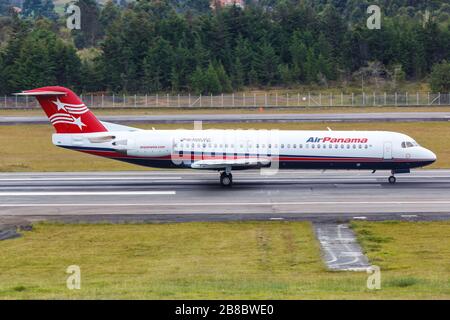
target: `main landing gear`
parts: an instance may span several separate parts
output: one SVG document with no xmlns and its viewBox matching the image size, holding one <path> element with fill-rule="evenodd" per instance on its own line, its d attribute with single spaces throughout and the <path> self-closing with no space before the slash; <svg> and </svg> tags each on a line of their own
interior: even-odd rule
<svg viewBox="0 0 450 320">
<path fill-rule="evenodd" d="M 391 175 L 388 179 L 388 182 L 391 184 L 395 184 L 396 183 L 396 179 L 395 176 Z"/>
<path fill-rule="evenodd" d="M 231 170 L 227 169 L 225 172 L 221 172 L 220 177 L 220 182 L 222 186 L 227 187 L 231 187 L 233 182 L 232 179 L 232 177 Z"/>
</svg>

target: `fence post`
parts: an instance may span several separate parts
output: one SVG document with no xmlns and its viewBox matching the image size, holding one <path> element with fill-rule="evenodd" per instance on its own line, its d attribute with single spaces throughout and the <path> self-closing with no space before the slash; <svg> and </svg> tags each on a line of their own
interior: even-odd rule
<svg viewBox="0 0 450 320">
<path fill-rule="evenodd" d="M 25 96 L 26 100 L 26 107 L 28 110 L 28 96 Z"/>
<path fill-rule="evenodd" d="M 330 96 L 330 105 L 332 108 L 333 104 L 333 95 L 331 91 Z"/>
<path fill-rule="evenodd" d="M 157 93 L 156 96 L 156 100 L 155 98 L 156 103 L 156 107 L 158 107 L 159 103 L 159 97 Z"/>
<path fill-rule="evenodd" d="M 115 107 L 115 96 L 114 92 L 112 96 L 113 108 Z"/>
<path fill-rule="evenodd" d="M 211 92 L 210 97 L 210 107 L 214 106 L 213 105 L 213 95 Z"/>
<path fill-rule="evenodd" d="M 232 98 L 232 106 L 235 107 L 235 95 L 233 91 Z"/>
<path fill-rule="evenodd" d="M 397 97 L 397 92 L 395 92 L 395 106 L 397 106 L 398 96 Z"/>
<path fill-rule="evenodd" d="M 91 107 L 93 107 L 93 94 L 91 94 Z"/>
<path fill-rule="evenodd" d="M 257 105 L 256 100 L 256 93 L 254 93 L 254 100 L 253 98 L 254 102 L 254 106 L 256 107 L 257 106 L 256 103 Z"/>
<path fill-rule="evenodd" d="M 427 93 L 428 105 L 430 105 L 430 92 Z"/>
<path fill-rule="evenodd" d="M 388 93 L 384 92 L 384 106 L 388 105 L 387 104 L 387 94 Z"/>
<path fill-rule="evenodd" d="M 148 105 L 148 95 L 146 92 L 145 97 L 145 106 L 147 109 Z"/>
<path fill-rule="evenodd" d="M 17 110 L 18 104 L 18 97 L 16 94 L 15 99 L 15 107 Z"/>
<path fill-rule="evenodd" d="M 200 107 L 202 107 L 202 95 L 200 92 L 199 101 Z"/>
<path fill-rule="evenodd" d="M 373 106 L 376 106 L 376 94 L 377 93 L 373 92 Z"/>
<path fill-rule="evenodd" d="M 343 99 L 344 101 L 343 96 L 343 92 L 341 92 L 341 106 L 343 106 Z"/>
<path fill-rule="evenodd" d="M 102 92 L 101 105 L 103 109 L 104 106 L 104 95 Z"/>
<path fill-rule="evenodd" d="M 441 94 L 439 91 L 438 96 L 438 105 L 442 104 L 441 103 Z"/>
<path fill-rule="evenodd" d="M 134 94 L 134 108 L 136 108 L 137 104 L 137 96 L 138 95 Z"/>
<path fill-rule="evenodd" d="M 222 92 L 221 97 L 221 105 L 223 109 L 224 106 L 224 95 Z"/>
<path fill-rule="evenodd" d="M 365 106 L 365 101 L 366 103 L 365 98 L 365 92 L 362 92 L 362 105 Z"/>
<path fill-rule="evenodd" d="M 286 95 L 286 106 L 289 106 L 289 96 L 287 92 Z"/>
<path fill-rule="evenodd" d="M 123 95 L 123 107 L 125 108 L 126 101 L 126 97 L 124 93 Z"/>
<path fill-rule="evenodd" d="M 297 93 L 297 106 L 300 106 L 300 93 Z"/>
<path fill-rule="evenodd" d="M 189 92 L 188 97 L 188 102 L 190 108 L 191 106 L 191 95 Z"/>
<path fill-rule="evenodd" d="M 322 95 L 323 94 L 319 93 L 319 105 L 322 106 Z"/>
<path fill-rule="evenodd" d="M 276 92 L 276 107 L 278 107 L 278 92 Z"/>
<path fill-rule="evenodd" d="M 7 97 L 5 94 L 4 99 L 5 110 L 7 107 Z"/>
<path fill-rule="evenodd" d="M 406 93 L 405 99 L 406 101 L 406 105 L 410 104 L 408 103 L 409 101 L 409 95 L 407 91 Z"/>
<path fill-rule="evenodd" d="M 268 104 L 267 97 L 267 93 L 265 93 L 265 107 L 267 107 L 267 102 Z"/>
<path fill-rule="evenodd" d="M 420 104 L 419 99 L 419 92 L 416 92 L 416 105 L 418 106 Z"/>
<path fill-rule="evenodd" d="M 354 105 L 354 92 L 352 92 L 351 97 L 352 108 Z"/>
<path fill-rule="evenodd" d="M 308 93 L 308 107 L 312 106 L 311 105 L 311 95 L 309 91 Z"/>
<path fill-rule="evenodd" d="M 246 104 L 246 97 L 244 92 L 243 94 L 243 105 L 245 108 Z"/>
<path fill-rule="evenodd" d="M 179 92 L 177 97 L 178 103 L 178 107 L 180 108 L 181 107 L 180 102 L 180 96 Z"/>
</svg>

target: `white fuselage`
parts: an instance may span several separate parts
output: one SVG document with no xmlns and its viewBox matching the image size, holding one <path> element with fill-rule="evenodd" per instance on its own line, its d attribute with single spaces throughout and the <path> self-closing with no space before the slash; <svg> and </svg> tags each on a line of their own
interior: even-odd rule
<svg viewBox="0 0 450 320">
<path fill-rule="evenodd" d="M 249 169 L 258 165 L 246 163 L 246 159 L 258 159 L 259 166 L 267 166 L 277 161 L 280 169 L 288 168 L 321 169 L 366 169 L 375 170 L 380 169 L 401 170 L 428 165 L 437 160 L 434 153 L 420 146 L 410 137 L 400 133 L 380 131 L 295 131 L 273 130 L 137 130 L 135 131 L 120 131 L 83 134 L 53 134 L 53 141 L 55 145 L 96 155 L 146 166 L 165 168 L 190 168 L 218 170 L 225 169 Z"/>
</svg>

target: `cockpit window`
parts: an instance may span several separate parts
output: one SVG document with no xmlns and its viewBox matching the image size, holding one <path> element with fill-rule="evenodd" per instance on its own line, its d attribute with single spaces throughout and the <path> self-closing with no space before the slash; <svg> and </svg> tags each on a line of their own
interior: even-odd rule
<svg viewBox="0 0 450 320">
<path fill-rule="evenodd" d="M 417 142 L 413 141 L 406 141 L 401 143 L 402 148 L 409 148 L 413 147 L 418 146 Z"/>
</svg>

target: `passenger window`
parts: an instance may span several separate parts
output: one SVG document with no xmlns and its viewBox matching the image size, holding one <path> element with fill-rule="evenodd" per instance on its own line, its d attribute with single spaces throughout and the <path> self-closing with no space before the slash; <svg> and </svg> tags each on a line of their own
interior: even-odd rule
<svg viewBox="0 0 450 320">
<path fill-rule="evenodd" d="M 293 144 L 293 148 L 295 149 L 296 148 L 296 144 Z"/>
<path fill-rule="evenodd" d="M 321 147 L 320 143 L 319 145 L 318 143 L 317 148 L 320 149 Z"/>
<path fill-rule="evenodd" d="M 344 145 L 342 143 L 341 148 L 342 149 L 344 149 Z"/>
<path fill-rule="evenodd" d="M 313 145 L 312 143 L 311 148 L 313 148 L 314 150 L 315 146 L 314 143 Z"/>
<path fill-rule="evenodd" d="M 406 148 L 406 142 L 402 142 L 401 145 L 402 148 Z"/>
<path fill-rule="evenodd" d="M 281 144 L 281 148 L 284 148 L 284 144 Z"/>
</svg>

